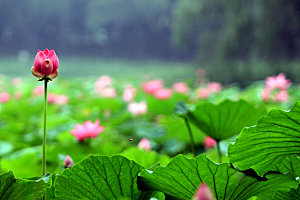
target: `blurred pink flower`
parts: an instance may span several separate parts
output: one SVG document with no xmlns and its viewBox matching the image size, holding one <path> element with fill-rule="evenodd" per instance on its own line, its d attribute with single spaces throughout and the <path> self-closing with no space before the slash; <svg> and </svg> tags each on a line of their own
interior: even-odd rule
<svg viewBox="0 0 300 200">
<path fill-rule="evenodd" d="M 56 95 L 52 93 L 48 93 L 47 95 L 47 99 L 48 103 L 53 103 L 54 104 L 55 103 Z"/>
<path fill-rule="evenodd" d="M 44 94 L 44 87 L 42 86 L 37 86 L 39 87 L 35 87 L 32 92 L 34 96 L 40 96 Z"/>
<path fill-rule="evenodd" d="M 276 94 L 275 95 L 274 97 L 276 102 L 285 102 L 289 101 L 289 95 L 287 91 L 286 90 L 282 90 L 280 91 Z"/>
<path fill-rule="evenodd" d="M 159 79 L 155 79 L 145 83 L 143 83 L 142 87 L 144 91 L 148 94 L 153 94 L 158 90 L 162 89 L 163 85 L 163 81 Z"/>
<path fill-rule="evenodd" d="M 286 78 L 284 74 L 282 73 L 281 73 L 276 76 L 267 77 L 266 80 L 266 88 L 267 88 L 271 90 L 276 89 L 285 90 L 291 85 L 291 81 L 287 79 Z"/>
<path fill-rule="evenodd" d="M 95 86 L 99 91 L 105 88 L 113 83 L 113 80 L 110 76 L 104 75 L 102 76 L 96 81 Z"/>
<path fill-rule="evenodd" d="M 14 91 L 14 98 L 18 100 L 22 98 L 22 93 L 20 91 L 16 91 L 15 93 Z"/>
<path fill-rule="evenodd" d="M 115 88 L 109 87 L 105 87 L 107 88 L 102 88 L 104 89 L 100 90 L 99 91 L 100 96 L 110 98 L 115 98 L 117 94 L 116 95 L 116 91 Z"/>
<path fill-rule="evenodd" d="M 214 148 L 217 142 L 212 138 L 208 136 L 206 136 L 204 140 L 204 144 L 205 148 L 209 149 L 210 148 Z"/>
<path fill-rule="evenodd" d="M 165 100 L 171 97 L 172 96 L 172 92 L 171 89 L 159 89 L 161 90 L 157 90 L 154 94 L 155 97 L 160 100 Z"/>
<path fill-rule="evenodd" d="M 136 94 L 136 89 L 131 85 L 127 85 L 122 95 L 123 100 L 126 102 L 132 101 L 134 98 Z"/>
<path fill-rule="evenodd" d="M 212 193 L 209 187 L 204 183 L 202 183 L 199 187 L 193 199 L 194 200 L 214 200 L 213 194 Z"/>
<path fill-rule="evenodd" d="M 55 104 L 62 105 L 64 105 L 68 103 L 69 99 L 69 97 L 65 95 L 56 95 Z"/>
<path fill-rule="evenodd" d="M 175 91 L 176 92 L 178 93 L 185 94 L 189 92 L 189 88 L 186 83 L 182 82 L 178 82 L 177 84 L 176 82 L 173 86 L 173 87 Z"/>
<path fill-rule="evenodd" d="M 133 102 L 129 103 L 127 107 L 128 111 L 132 113 L 134 115 L 141 115 L 146 114 L 148 109 L 147 105 L 145 101 L 143 101 L 139 103 L 137 102 Z"/>
<path fill-rule="evenodd" d="M 96 138 L 100 133 L 104 131 L 104 127 L 102 126 L 100 126 L 100 120 L 96 120 L 95 123 L 93 123 L 89 120 L 83 123 L 83 125 L 79 124 L 77 124 L 75 125 L 75 129 L 71 130 L 71 134 L 75 136 L 79 142 L 85 139 L 86 138 Z"/>
<path fill-rule="evenodd" d="M 4 103 L 9 101 L 10 100 L 10 96 L 9 93 L 5 92 L 1 92 L 3 93 L 0 93 L 0 103 Z"/>
<path fill-rule="evenodd" d="M 138 147 L 140 149 L 145 149 L 146 151 L 150 151 L 151 149 L 151 145 L 150 141 L 146 138 L 144 138 L 139 142 Z"/>
<path fill-rule="evenodd" d="M 216 82 L 210 82 L 207 87 L 207 88 L 210 92 L 211 93 L 217 93 L 221 91 L 222 89 L 222 85 L 220 83 Z"/>
<path fill-rule="evenodd" d="M 49 93 L 47 97 L 48 104 L 49 103 L 51 103 L 59 105 L 64 105 L 68 103 L 69 99 L 69 97 L 64 95 L 58 95 L 51 93 Z"/>
<path fill-rule="evenodd" d="M 270 100 L 271 90 L 267 88 L 264 88 L 261 95 L 262 95 L 263 102 L 264 101 L 269 101 Z"/>
<path fill-rule="evenodd" d="M 12 79 L 12 85 L 16 87 L 20 86 L 22 84 L 23 80 L 23 79 L 19 77 L 16 77 Z"/>
<path fill-rule="evenodd" d="M 67 155 L 64 161 L 64 166 L 65 170 L 67 168 L 72 168 L 74 166 L 74 162 L 70 156 L 68 155 Z"/>
<path fill-rule="evenodd" d="M 205 88 L 199 88 L 196 92 L 197 97 L 202 98 L 200 99 L 205 99 L 209 97 L 210 93 L 209 89 Z"/>
</svg>

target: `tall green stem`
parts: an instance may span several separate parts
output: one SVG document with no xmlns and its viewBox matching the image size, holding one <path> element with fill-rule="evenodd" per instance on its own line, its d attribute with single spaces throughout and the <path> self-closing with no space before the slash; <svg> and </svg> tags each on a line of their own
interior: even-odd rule
<svg viewBox="0 0 300 200">
<path fill-rule="evenodd" d="M 43 140 L 43 157 L 42 164 L 43 172 L 42 176 L 44 176 L 46 172 L 46 128 L 47 112 L 47 84 L 48 80 L 46 78 L 44 81 L 44 123 Z"/>
<path fill-rule="evenodd" d="M 220 148 L 220 143 L 218 140 L 217 144 L 217 148 L 219 157 L 219 163 L 222 163 L 222 154 Z"/>
<path fill-rule="evenodd" d="M 189 123 L 186 117 L 184 117 L 185 123 L 189 133 L 189 135 L 191 142 L 191 149 L 194 155 L 194 158 L 196 156 L 195 147 L 193 136 L 191 128 Z"/>
<path fill-rule="evenodd" d="M 47 123 L 46 124 L 47 118 L 47 84 L 48 80 L 46 79 L 44 79 L 44 123 L 43 140 L 43 153 L 42 168 L 43 172 L 42 176 L 44 176 L 46 172 L 46 129 L 47 131 L 46 127 Z M 46 191 L 43 196 L 43 200 L 47 199 L 46 198 Z"/>
</svg>

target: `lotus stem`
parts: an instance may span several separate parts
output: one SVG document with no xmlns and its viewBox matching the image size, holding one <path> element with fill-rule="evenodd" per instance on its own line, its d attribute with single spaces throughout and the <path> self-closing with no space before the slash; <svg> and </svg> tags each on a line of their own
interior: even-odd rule
<svg viewBox="0 0 300 200">
<path fill-rule="evenodd" d="M 47 122 L 46 124 L 47 118 L 47 84 L 48 80 L 46 79 L 44 79 L 44 122 L 43 139 L 43 151 L 42 168 L 42 175 L 43 177 L 46 173 L 46 135 L 47 129 L 46 131 Z M 46 193 L 45 191 L 43 198 L 43 200 L 47 199 L 46 198 Z"/>
<path fill-rule="evenodd" d="M 220 141 L 217 141 L 217 148 L 219 159 L 219 163 L 222 163 L 222 154 L 220 148 Z"/>
<path fill-rule="evenodd" d="M 192 131 L 188 120 L 185 116 L 184 118 L 185 124 L 188 130 L 191 143 L 191 150 L 193 153 L 195 158 L 196 154 L 195 149 L 195 145 L 193 136 Z"/>
</svg>

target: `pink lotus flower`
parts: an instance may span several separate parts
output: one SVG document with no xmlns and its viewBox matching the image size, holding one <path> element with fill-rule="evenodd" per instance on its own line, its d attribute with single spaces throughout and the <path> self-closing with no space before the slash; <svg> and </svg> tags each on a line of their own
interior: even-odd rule
<svg viewBox="0 0 300 200">
<path fill-rule="evenodd" d="M 70 156 L 68 155 L 67 155 L 64 161 L 64 166 L 65 170 L 67 168 L 72 168 L 74 166 L 74 162 Z"/>
<path fill-rule="evenodd" d="M 117 94 L 116 95 L 116 90 L 114 88 L 110 87 L 106 87 L 99 91 L 100 95 L 100 96 L 108 98 L 115 98 Z"/>
<path fill-rule="evenodd" d="M 5 103 L 9 101 L 10 100 L 10 96 L 9 93 L 5 92 L 1 92 L 3 93 L 0 93 L 0 103 Z"/>
<path fill-rule="evenodd" d="M 130 85 L 126 86 L 126 87 L 122 95 L 123 100 L 126 102 L 132 101 L 134 98 L 136 94 L 136 90 L 133 86 Z"/>
<path fill-rule="evenodd" d="M 221 91 L 222 89 L 222 85 L 220 83 L 214 82 L 210 82 L 207 87 L 207 88 L 210 92 L 211 93 L 217 93 Z"/>
<path fill-rule="evenodd" d="M 150 151 L 151 149 L 151 145 L 150 141 L 146 138 L 144 138 L 139 142 L 138 147 L 140 149 L 145 149 L 146 151 Z"/>
<path fill-rule="evenodd" d="M 282 73 L 281 73 L 276 76 L 267 77 L 266 80 L 266 88 L 267 88 L 271 90 L 276 89 L 285 90 L 291 85 L 291 81 L 287 79 L 286 78 L 284 74 Z"/>
<path fill-rule="evenodd" d="M 209 187 L 204 183 L 202 183 L 199 187 L 193 199 L 194 200 L 214 200 L 213 194 L 212 193 Z"/>
<path fill-rule="evenodd" d="M 55 100 L 55 104 L 60 105 L 64 105 L 68 103 L 69 99 L 69 97 L 64 95 L 56 95 Z"/>
<path fill-rule="evenodd" d="M 44 87 L 43 86 L 39 86 L 35 88 L 34 88 L 32 92 L 34 96 L 40 96 L 44 94 Z"/>
<path fill-rule="evenodd" d="M 262 92 L 262 95 L 263 101 L 269 101 L 271 96 L 271 90 L 267 88 L 264 88 Z"/>
<path fill-rule="evenodd" d="M 159 79 L 155 79 L 157 80 L 152 80 L 143 84 L 142 87 L 144 91 L 148 94 L 153 94 L 157 91 L 161 89 L 162 89 L 163 85 L 163 81 Z"/>
<path fill-rule="evenodd" d="M 69 99 L 70 98 L 64 95 L 58 95 L 51 93 L 49 93 L 47 97 L 48 104 L 49 103 L 51 103 L 59 105 L 64 105 L 68 103 Z"/>
<path fill-rule="evenodd" d="M 148 109 L 147 105 L 145 101 L 143 101 L 139 103 L 137 102 L 133 102 L 129 103 L 127 107 L 128 111 L 132 113 L 134 115 L 141 115 L 146 114 Z"/>
<path fill-rule="evenodd" d="M 169 89 L 159 89 L 161 90 L 157 90 L 154 94 L 155 97 L 160 100 L 165 100 L 171 97 L 172 95 L 172 91 Z"/>
<path fill-rule="evenodd" d="M 212 138 L 208 136 L 206 136 L 204 140 L 204 144 L 205 148 L 209 149 L 210 148 L 214 148 L 217 142 Z"/>
<path fill-rule="evenodd" d="M 210 93 L 209 89 L 205 88 L 199 88 L 196 93 L 196 94 L 199 98 L 204 99 L 209 98 L 207 97 L 211 94 Z"/>
<path fill-rule="evenodd" d="M 173 86 L 173 87 L 175 91 L 176 92 L 178 93 L 185 94 L 189 92 L 189 88 L 186 83 L 182 82 L 178 82 L 177 84 L 176 82 Z"/>
<path fill-rule="evenodd" d="M 280 91 L 276 94 L 275 95 L 274 97 L 276 102 L 288 102 L 289 100 L 289 95 L 287 91 L 286 90 L 282 90 Z"/>
<path fill-rule="evenodd" d="M 57 74 L 58 76 L 58 71 L 59 61 L 57 56 L 56 55 L 54 50 L 50 50 L 46 49 L 43 51 L 38 50 L 37 54 L 34 61 L 34 66 L 31 67 L 32 74 L 40 79 L 44 77 L 46 77 L 52 79 L 56 78 Z"/>
<path fill-rule="evenodd" d="M 102 76 L 96 81 L 95 86 L 99 92 L 100 91 L 102 90 L 113 83 L 113 80 L 110 76 L 104 75 Z"/>
<path fill-rule="evenodd" d="M 54 104 L 55 103 L 56 95 L 52 93 L 48 93 L 47 98 L 48 103 L 53 103 Z"/>
<path fill-rule="evenodd" d="M 89 120 L 83 123 L 83 125 L 79 124 L 77 124 L 75 125 L 75 129 L 71 130 L 71 134 L 75 136 L 76 137 L 78 141 L 82 141 L 86 138 L 95 138 L 101 133 L 104 131 L 104 127 L 102 126 L 100 126 L 100 120 L 96 120 L 95 123 L 93 123 Z"/>
<path fill-rule="evenodd" d="M 12 84 L 16 87 L 20 86 L 22 84 L 23 80 L 23 79 L 19 77 L 16 77 L 12 79 Z"/>
</svg>

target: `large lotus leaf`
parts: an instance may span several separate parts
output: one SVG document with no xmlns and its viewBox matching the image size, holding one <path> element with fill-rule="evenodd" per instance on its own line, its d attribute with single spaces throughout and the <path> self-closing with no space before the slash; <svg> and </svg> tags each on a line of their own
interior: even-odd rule
<svg viewBox="0 0 300 200">
<path fill-rule="evenodd" d="M 236 165 L 240 170 L 253 169 L 260 175 L 262 175 L 269 171 L 277 171 L 283 173 L 290 171 L 294 173 L 296 176 L 300 176 L 300 162 L 298 156 L 300 153 L 300 101 L 289 111 L 271 110 L 268 115 L 261 118 L 256 126 L 243 129 L 243 130 L 236 140 L 235 144 L 230 144 L 228 152 L 230 161 Z"/>
<path fill-rule="evenodd" d="M 152 195 L 151 191 L 143 194 L 137 187 L 137 174 L 144 168 L 134 162 L 122 156 L 115 156 L 111 157 L 103 156 L 90 156 L 77 164 L 71 169 L 67 169 L 62 172 L 62 174 L 57 177 L 55 183 L 55 195 L 56 199 L 75 199 L 73 200 L 82 199 L 105 199 L 109 200 L 116 199 L 130 199 L 134 200 L 139 199 L 148 199 Z"/>
<path fill-rule="evenodd" d="M 297 189 L 292 189 L 288 192 L 280 192 L 276 193 L 276 194 L 273 199 L 276 200 L 293 200 L 300 199 L 300 187 L 299 185 Z"/>
<path fill-rule="evenodd" d="M 209 136 L 219 141 L 230 138 L 235 135 L 239 134 L 243 127 L 247 126 L 251 126 L 256 124 L 260 116 L 265 113 L 265 110 L 261 108 L 257 108 L 253 105 L 243 100 L 236 101 L 226 100 L 217 105 L 208 102 L 200 103 L 195 105 L 187 106 L 183 103 L 179 103 L 176 107 L 176 113 L 180 116 L 185 117 L 194 124 L 202 131 Z"/>
<path fill-rule="evenodd" d="M 55 199 L 55 192 L 54 183 L 58 175 L 59 174 L 54 173 L 56 174 L 52 174 L 49 178 L 52 180 L 52 184 L 51 187 L 47 188 L 46 193 L 46 199 L 49 200 Z"/>
<path fill-rule="evenodd" d="M 46 190 L 50 185 L 51 181 L 49 183 L 49 174 L 46 175 L 40 179 L 36 180 L 30 180 L 15 178 L 15 177 L 12 171 L 7 172 L 7 173 L 0 175 L 0 199 L 11 200 L 19 199 L 26 200 L 32 200 L 37 199 L 35 200 L 41 199 L 43 195 Z"/>
<path fill-rule="evenodd" d="M 279 174 L 272 174 L 265 178 L 256 177 L 248 175 L 234 169 L 228 163 L 221 164 L 217 164 L 211 161 L 203 154 L 193 159 L 189 159 L 181 155 L 177 155 L 166 167 L 160 166 L 156 167 L 154 171 L 144 170 L 140 173 L 138 185 L 145 190 L 150 189 L 160 191 L 169 196 L 169 199 L 191 199 L 194 195 L 197 189 L 201 183 L 207 183 L 216 198 L 217 199 L 232 200 L 236 199 L 241 200 L 250 198 L 252 196 L 264 197 L 264 199 L 272 198 L 272 197 L 276 192 L 281 191 L 287 192 L 292 188 L 297 188 L 298 183 L 291 175 Z"/>
</svg>

